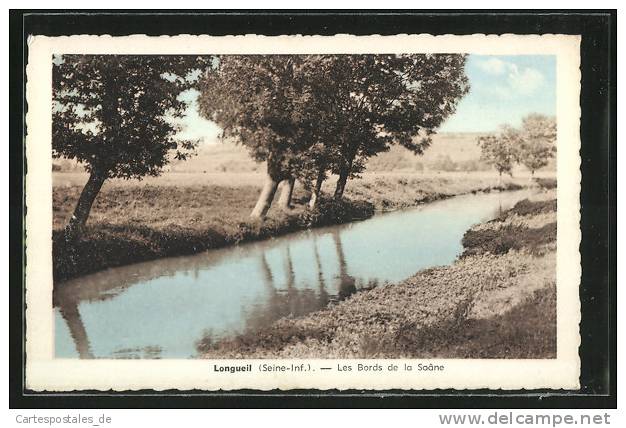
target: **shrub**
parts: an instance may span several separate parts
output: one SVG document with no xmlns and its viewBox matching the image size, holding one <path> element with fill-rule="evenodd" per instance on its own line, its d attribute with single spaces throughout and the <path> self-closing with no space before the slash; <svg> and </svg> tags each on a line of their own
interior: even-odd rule
<svg viewBox="0 0 626 428">
<path fill-rule="evenodd" d="M 374 215 L 374 205 L 365 201 L 356 201 L 348 199 L 337 200 L 325 198 L 320 200 L 314 209 L 305 211 L 298 216 L 298 224 L 302 227 L 307 227 L 331 225 L 343 223 L 355 220 L 365 219 Z"/>
<path fill-rule="evenodd" d="M 543 201 L 532 201 L 525 199 L 520 201 L 512 208 L 505 213 L 504 212 L 504 217 L 509 216 L 515 214 L 521 216 L 525 216 L 551 212 L 556 212 L 557 208 L 557 203 L 556 199 Z"/>
<path fill-rule="evenodd" d="M 552 178 L 535 178 L 534 181 L 538 184 L 540 188 L 545 189 L 553 189 L 557 187 L 557 180 Z"/>
<path fill-rule="evenodd" d="M 462 256 L 465 257 L 471 255 L 487 253 L 496 254 L 505 254 L 512 249 L 517 250 L 522 248 L 526 248 L 535 253 L 541 246 L 556 240 L 557 224 L 554 222 L 539 228 L 531 228 L 508 225 L 495 229 L 470 230 L 465 233 L 462 239 L 462 244 L 465 250 Z"/>
</svg>

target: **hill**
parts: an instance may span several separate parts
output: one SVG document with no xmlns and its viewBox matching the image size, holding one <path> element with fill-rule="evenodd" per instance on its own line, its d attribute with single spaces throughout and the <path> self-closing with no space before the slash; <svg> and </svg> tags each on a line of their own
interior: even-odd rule
<svg viewBox="0 0 626 428">
<path fill-rule="evenodd" d="M 476 138 L 481 134 L 467 133 L 442 133 L 434 136 L 432 145 L 425 152 L 423 156 L 415 156 L 407 150 L 401 147 L 392 147 L 389 152 L 382 153 L 370 160 L 367 167 L 368 171 L 446 170 L 464 169 L 467 164 L 472 170 L 483 169 L 479 164 L 480 150 L 476 143 Z M 225 142 L 199 147 L 197 155 L 186 161 L 173 162 L 170 167 L 171 172 L 205 172 L 209 173 L 224 172 L 250 172 L 261 171 L 260 165 L 252 160 L 246 149 L 231 142 Z"/>
<path fill-rule="evenodd" d="M 388 151 L 370 159 L 367 166 L 367 172 L 386 172 L 390 171 L 403 172 L 436 171 L 481 171 L 490 170 L 489 166 L 480 161 L 480 149 L 475 142 L 481 134 L 475 133 L 442 133 L 434 135 L 432 145 L 420 156 L 416 156 L 404 148 L 395 146 Z M 185 161 L 172 161 L 165 171 L 180 173 L 251 173 L 263 171 L 263 165 L 254 161 L 250 156 L 245 148 L 232 142 L 225 141 L 212 144 L 205 144 L 199 147 L 196 155 Z M 53 170 L 66 172 L 83 171 L 82 167 L 75 162 L 64 160 L 55 160 L 53 164 Z M 554 162 L 545 169 L 554 170 Z"/>
</svg>

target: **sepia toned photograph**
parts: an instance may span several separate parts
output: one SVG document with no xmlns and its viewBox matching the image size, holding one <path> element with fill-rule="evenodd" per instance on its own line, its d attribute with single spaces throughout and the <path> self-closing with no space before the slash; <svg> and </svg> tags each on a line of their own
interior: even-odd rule
<svg viewBox="0 0 626 428">
<path fill-rule="evenodd" d="M 135 370 L 154 370 L 156 360 L 206 376 L 212 372 L 236 376 L 233 386 L 255 386 L 244 372 L 280 374 L 280 382 L 265 376 L 263 387 L 331 387 L 333 376 L 354 374 L 358 382 L 334 380 L 335 386 L 438 387 L 437 371 L 447 387 L 484 386 L 477 371 L 473 384 L 462 364 L 502 365 L 499 376 L 515 364 L 539 376 L 509 380 L 516 386 L 577 386 L 578 306 L 578 110 L 577 39 L 573 36 L 448 37 L 444 41 L 409 35 L 398 44 L 393 37 L 346 52 L 345 41 L 329 37 L 320 45 L 309 39 L 305 49 L 285 38 L 284 48 L 268 53 L 269 44 L 246 36 L 241 53 L 219 38 L 201 46 L 203 38 L 193 39 L 177 52 L 175 37 L 165 43 L 143 36 L 147 49 L 135 53 L 133 37 L 107 46 L 108 40 L 81 36 L 73 49 L 72 39 L 34 38 L 28 72 L 50 74 L 30 87 L 29 105 L 43 104 L 41 117 L 29 109 L 29 143 L 31 191 L 27 216 L 37 241 L 28 263 L 27 294 L 31 299 L 27 345 L 41 369 L 31 368 L 35 386 L 57 390 L 115 387 L 115 368 L 119 366 L 127 389 Z M 89 374 L 91 384 L 49 382 L 51 363 Z M 325 380 L 320 384 L 289 380 L 286 372 Z M 205 382 L 228 390 L 230 380 L 212 379 Z M 170 380 L 138 385 L 179 387 Z M 388 376 L 366 380 L 380 370 L 395 372 Z M 410 377 L 417 370 L 433 378 Z"/>
</svg>

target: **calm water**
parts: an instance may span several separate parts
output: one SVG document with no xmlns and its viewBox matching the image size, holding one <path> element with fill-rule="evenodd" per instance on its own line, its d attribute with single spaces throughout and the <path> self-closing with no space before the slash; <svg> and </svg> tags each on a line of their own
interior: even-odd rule
<svg viewBox="0 0 626 428">
<path fill-rule="evenodd" d="M 493 218 L 528 195 L 527 191 L 461 196 L 415 208 L 376 216 L 366 221 L 300 232 L 262 242 L 209 251 L 197 255 L 164 259 L 112 269 L 68 281 L 54 295 L 56 357 L 63 358 L 192 358 L 198 354 L 199 340 L 214 340 L 267 325 L 281 317 L 302 315 L 326 306 L 329 301 L 342 299 L 359 289 L 403 280 L 424 268 L 452 263 L 462 250 L 461 237 L 471 225 Z"/>
</svg>

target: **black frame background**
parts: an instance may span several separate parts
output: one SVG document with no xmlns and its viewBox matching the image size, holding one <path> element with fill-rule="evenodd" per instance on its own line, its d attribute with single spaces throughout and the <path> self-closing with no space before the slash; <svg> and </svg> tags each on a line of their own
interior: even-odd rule
<svg viewBox="0 0 626 428">
<path fill-rule="evenodd" d="M 616 214 L 616 10 L 538 11 L 521 10 L 411 11 L 201 11 L 141 10 L 86 11 L 54 10 L 10 10 L 10 137 L 9 142 L 10 182 L 9 197 L 10 275 L 10 343 L 9 392 L 11 408 L 128 408 L 307 407 L 466 408 L 616 408 Z M 292 34 L 381 34 L 420 33 L 443 34 L 502 33 L 533 34 L 557 33 L 582 35 L 581 54 L 582 87 L 581 92 L 581 160 L 582 180 L 581 203 L 582 255 L 581 306 L 581 389 L 577 391 L 542 390 L 536 391 L 443 390 L 422 392 L 390 391 L 375 393 L 364 391 L 274 391 L 262 393 L 249 390 L 233 392 L 179 391 L 142 391 L 121 393 L 90 391 L 60 394 L 38 393 L 24 389 L 23 323 L 25 246 L 24 213 L 24 179 L 27 169 L 24 144 L 26 103 L 25 98 L 25 70 L 28 52 L 26 41 L 28 34 L 48 35 L 97 34 L 125 35 L 138 33 L 152 35 L 199 34 L 219 35 L 252 33 L 269 35 Z"/>
</svg>

